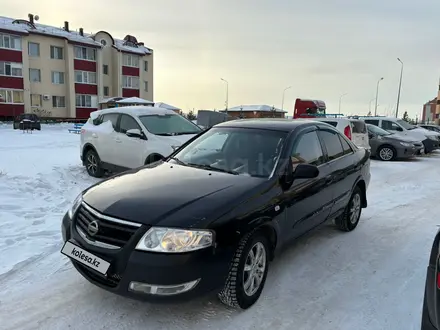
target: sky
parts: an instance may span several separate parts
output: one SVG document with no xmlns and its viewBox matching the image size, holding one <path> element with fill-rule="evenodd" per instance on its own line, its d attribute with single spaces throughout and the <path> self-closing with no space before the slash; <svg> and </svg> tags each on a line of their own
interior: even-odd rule
<svg viewBox="0 0 440 330">
<path fill-rule="evenodd" d="M 379 87 L 377 111 L 379 115 L 395 114 L 401 65 L 397 60 L 398 56 L 404 63 L 399 118 L 406 110 L 411 118 L 420 115 L 423 104 L 437 95 L 440 72 L 440 43 L 437 39 L 440 30 L 437 23 L 440 4 L 439 0 L 386 0 L 355 1 L 351 0 L 251 0 L 147 0 L 106 0 L 55 2 L 51 0 L 0 0 L 2 15 L 17 18 L 27 18 L 27 13 L 38 14 L 42 23 L 61 27 L 66 19 L 74 30 L 83 27 L 88 34 L 104 29 L 119 39 L 130 33 L 154 50 L 154 101 L 168 103 L 183 109 L 225 109 L 226 85 L 221 78 L 229 82 L 229 107 L 253 104 L 266 104 L 281 108 L 283 89 L 290 87 L 285 93 L 284 109 L 292 115 L 294 102 L 297 97 L 325 100 L 328 113 L 338 113 L 340 99 L 342 114 L 367 114 L 370 107 L 374 111 L 377 82 L 382 77 Z"/>
</svg>

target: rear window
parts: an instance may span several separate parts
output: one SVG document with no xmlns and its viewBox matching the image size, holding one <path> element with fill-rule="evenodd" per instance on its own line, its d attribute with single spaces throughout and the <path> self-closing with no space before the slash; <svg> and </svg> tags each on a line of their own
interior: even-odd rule
<svg viewBox="0 0 440 330">
<path fill-rule="evenodd" d="M 351 124 L 353 133 L 363 134 L 367 133 L 367 130 L 365 122 L 358 120 L 351 120 Z"/>
<path fill-rule="evenodd" d="M 338 126 L 337 125 L 337 122 L 331 121 L 322 121 L 322 122 L 332 125 L 334 127 Z"/>
</svg>

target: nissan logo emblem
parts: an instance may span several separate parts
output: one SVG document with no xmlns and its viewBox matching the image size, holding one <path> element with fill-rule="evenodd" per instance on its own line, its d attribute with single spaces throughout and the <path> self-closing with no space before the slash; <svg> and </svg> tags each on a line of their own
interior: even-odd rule
<svg viewBox="0 0 440 330">
<path fill-rule="evenodd" d="M 99 227 L 98 223 L 97 221 L 93 221 L 88 225 L 87 229 L 88 233 L 90 236 L 94 236 L 98 233 Z"/>
</svg>

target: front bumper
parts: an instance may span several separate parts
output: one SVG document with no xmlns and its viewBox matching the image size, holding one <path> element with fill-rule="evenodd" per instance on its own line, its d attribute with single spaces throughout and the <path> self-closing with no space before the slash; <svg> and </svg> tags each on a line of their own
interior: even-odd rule
<svg viewBox="0 0 440 330">
<path fill-rule="evenodd" d="M 401 159 L 410 158 L 416 156 L 420 151 L 424 147 L 406 147 L 402 146 L 396 149 L 397 154 L 397 158 Z"/>
<path fill-rule="evenodd" d="M 424 146 L 426 154 L 427 153 L 429 153 L 439 148 L 439 142 L 434 140 L 428 139 L 428 138 L 422 141 L 422 142 Z"/>
<path fill-rule="evenodd" d="M 73 243 L 107 261 L 111 264 L 105 276 L 74 260 L 70 259 L 77 271 L 91 283 L 113 293 L 141 300 L 166 301 L 186 300 L 215 291 L 219 291 L 224 284 L 228 273 L 233 251 L 210 248 L 189 253 L 175 254 L 153 253 L 133 250 L 139 239 L 145 232 L 142 227 L 138 231 L 123 248 L 116 250 L 106 249 L 88 244 L 78 233 L 67 214 L 63 217 L 62 232 L 63 240 Z M 129 289 L 131 282 L 136 282 L 159 286 L 175 286 L 198 280 L 198 282 L 191 290 L 175 295 L 159 295 L 136 292 Z"/>
</svg>

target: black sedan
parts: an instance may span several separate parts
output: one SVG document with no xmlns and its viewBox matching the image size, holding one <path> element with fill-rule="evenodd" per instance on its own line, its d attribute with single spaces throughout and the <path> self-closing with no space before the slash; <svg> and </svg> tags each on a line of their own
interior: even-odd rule
<svg viewBox="0 0 440 330">
<path fill-rule="evenodd" d="M 439 261 L 440 253 L 440 230 L 439 230 L 434 240 L 431 251 L 427 271 L 422 316 L 422 323 L 421 330 L 440 330 L 440 265 Z"/>
<path fill-rule="evenodd" d="M 264 287 L 270 262 L 280 250 L 293 240 L 328 220 L 334 220 L 337 227 L 346 232 L 354 230 L 358 224 L 362 208 L 367 207 L 366 191 L 370 180 L 370 151 L 357 147 L 337 130 L 324 123 L 305 120 L 272 120 L 239 120 L 222 123 L 191 139 L 167 158 L 159 162 L 114 176 L 91 187 L 79 195 L 62 220 L 62 233 L 65 243 L 61 252 L 71 259 L 75 268 L 90 282 L 109 291 L 134 298 L 159 300 L 184 299 L 214 291 L 225 305 L 247 309 L 257 301 Z"/>
</svg>

